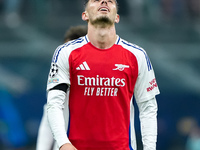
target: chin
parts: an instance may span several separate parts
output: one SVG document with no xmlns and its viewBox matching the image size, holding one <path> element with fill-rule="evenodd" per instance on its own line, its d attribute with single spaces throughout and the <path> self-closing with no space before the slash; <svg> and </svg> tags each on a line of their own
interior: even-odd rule
<svg viewBox="0 0 200 150">
<path fill-rule="evenodd" d="M 108 17 L 104 15 L 105 16 L 101 16 L 92 21 L 91 20 L 91 24 L 96 25 L 112 25 L 114 22 Z"/>
</svg>

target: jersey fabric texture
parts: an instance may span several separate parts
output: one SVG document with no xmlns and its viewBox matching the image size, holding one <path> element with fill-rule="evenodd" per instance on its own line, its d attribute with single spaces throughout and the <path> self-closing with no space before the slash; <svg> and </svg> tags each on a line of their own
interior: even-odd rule
<svg viewBox="0 0 200 150">
<path fill-rule="evenodd" d="M 118 37 L 116 43 L 110 48 L 101 50 L 95 47 L 91 44 L 87 36 L 85 36 L 75 40 L 71 41 L 60 46 L 56 50 L 52 59 L 52 63 L 47 85 L 47 91 L 59 84 L 65 83 L 69 85 L 69 112 L 68 137 L 70 141 L 78 150 L 128 150 L 133 149 L 135 142 L 131 142 L 135 139 L 134 127 L 133 94 L 137 102 L 143 102 L 154 97 L 159 93 L 153 69 L 145 50 Z"/>
</svg>

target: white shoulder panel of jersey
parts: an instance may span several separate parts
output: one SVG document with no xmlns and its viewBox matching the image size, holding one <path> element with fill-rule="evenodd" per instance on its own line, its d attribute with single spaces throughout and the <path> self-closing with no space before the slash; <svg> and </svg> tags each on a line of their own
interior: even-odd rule
<svg viewBox="0 0 200 150">
<path fill-rule="evenodd" d="M 58 46 L 58 47 L 55 51 L 52 59 L 51 66 L 48 78 L 47 85 L 47 90 L 48 90 L 54 87 L 59 84 L 64 83 L 70 85 L 69 65 L 68 59 L 72 51 L 77 49 L 78 48 L 82 47 L 84 45 L 88 42 L 85 36 L 83 37 L 81 37 L 75 40 L 70 41 L 62 45 Z"/>
<path fill-rule="evenodd" d="M 148 100 L 156 95 L 160 93 L 157 85 L 153 68 L 149 58 L 145 50 L 142 48 L 134 44 L 128 42 L 122 39 L 121 38 L 118 44 L 132 53 L 136 57 L 138 65 L 138 76 L 134 90 L 134 95 L 137 102 L 140 102 Z"/>
<path fill-rule="evenodd" d="M 86 37 L 86 36 L 82 37 L 81 37 L 75 40 L 73 40 L 59 46 L 58 47 L 55 51 L 54 56 L 53 54 L 52 62 L 56 63 L 58 60 L 58 58 L 61 52 L 64 51 L 66 55 L 68 55 L 74 50 L 78 48 L 83 46 L 83 45 L 88 43 Z"/>
<path fill-rule="evenodd" d="M 124 48 L 128 50 L 136 56 L 138 63 L 139 67 L 141 64 L 139 63 L 142 63 L 144 59 L 145 59 L 145 60 L 147 67 L 148 71 L 152 70 L 153 69 L 149 58 L 146 52 L 143 48 L 139 46 L 128 42 L 128 41 L 121 39 L 120 38 L 119 45 L 120 45 Z"/>
</svg>

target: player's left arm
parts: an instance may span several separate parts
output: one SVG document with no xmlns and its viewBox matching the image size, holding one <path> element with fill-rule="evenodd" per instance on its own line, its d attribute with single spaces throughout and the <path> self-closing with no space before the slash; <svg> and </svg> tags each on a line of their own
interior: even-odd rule
<svg viewBox="0 0 200 150">
<path fill-rule="evenodd" d="M 138 60 L 138 65 L 139 71 L 137 80 L 135 86 L 134 93 L 137 104 L 139 109 L 139 113 L 141 129 L 143 148 L 145 150 L 156 150 L 157 134 L 157 111 L 158 109 L 156 100 L 155 96 L 159 94 L 160 93 L 157 84 L 153 68 L 149 58 L 145 50 L 141 49 L 141 50 L 137 58 Z"/>
<path fill-rule="evenodd" d="M 146 101 L 137 103 L 139 110 L 139 114 L 141 129 L 142 139 L 143 145 L 143 149 L 146 150 L 156 150 L 157 134 L 157 111 L 158 109 L 156 99 L 155 97 L 152 98 Z"/>
</svg>

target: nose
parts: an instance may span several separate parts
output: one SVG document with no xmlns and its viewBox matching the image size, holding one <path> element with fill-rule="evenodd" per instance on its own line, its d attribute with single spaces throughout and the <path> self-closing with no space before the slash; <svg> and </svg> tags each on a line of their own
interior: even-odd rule
<svg viewBox="0 0 200 150">
<path fill-rule="evenodd" d="M 102 0 L 101 4 L 102 4 L 106 3 L 107 5 L 107 0 Z"/>
</svg>

